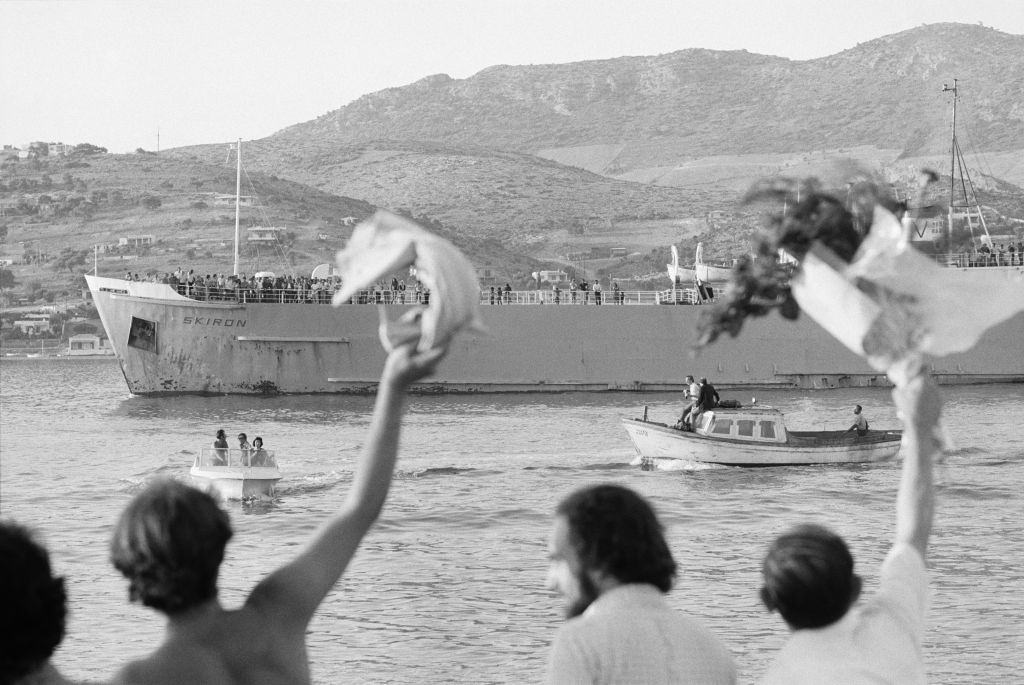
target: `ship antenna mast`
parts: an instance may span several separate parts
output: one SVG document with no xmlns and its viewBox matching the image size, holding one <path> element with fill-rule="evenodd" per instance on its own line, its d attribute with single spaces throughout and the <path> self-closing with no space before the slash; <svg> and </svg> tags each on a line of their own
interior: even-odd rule
<svg viewBox="0 0 1024 685">
<path fill-rule="evenodd" d="M 954 222 L 956 215 L 956 172 L 959 167 L 961 188 L 963 195 L 963 203 L 959 206 L 962 210 L 962 214 L 970 231 L 972 240 L 972 250 L 976 249 L 974 245 L 974 212 L 977 212 L 977 219 L 985 235 L 982 239 L 983 244 L 987 238 L 991 248 L 991 240 L 980 204 L 956 134 L 957 102 L 959 98 L 958 79 L 954 79 L 953 87 L 943 84 L 943 92 L 953 92 L 952 128 L 951 139 L 951 169 L 948 226 L 950 248 L 952 248 Z"/>
<path fill-rule="evenodd" d="M 239 226 L 240 204 L 241 155 L 241 139 L 239 138 L 236 145 L 236 191 L 235 214 L 234 253 L 233 275 L 238 276 L 239 272 L 239 245 L 240 231 Z"/>
<path fill-rule="evenodd" d="M 950 187 L 948 217 L 948 249 L 952 251 L 953 241 L 954 207 L 955 179 L 955 168 L 957 156 L 956 123 L 956 109 L 958 93 L 958 89 L 957 85 L 958 79 L 954 78 L 953 87 L 943 84 L 943 92 L 952 92 L 953 96 L 952 101 L 951 151 L 950 156 L 951 164 L 950 169 Z"/>
</svg>

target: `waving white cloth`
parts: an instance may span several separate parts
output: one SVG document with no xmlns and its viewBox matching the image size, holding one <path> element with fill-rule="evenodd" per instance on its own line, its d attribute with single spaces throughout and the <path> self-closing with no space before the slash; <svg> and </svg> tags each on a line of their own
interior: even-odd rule
<svg viewBox="0 0 1024 685">
<path fill-rule="evenodd" d="M 887 372 L 894 382 L 900 385 L 919 363 L 921 352 L 939 356 L 965 351 L 974 346 L 986 330 L 1024 310 L 1024 274 L 1020 271 L 973 269 L 962 270 L 944 267 L 915 250 L 909 243 L 898 220 L 882 207 L 875 207 L 872 228 L 849 265 L 818 243 L 807 254 L 791 287 L 800 307 L 848 348 L 864 357 L 876 369 Z"/>
<path fill-rule="evenodd" d="M 422 228 L 414 222 L 385 211 L 378 211 L 370 219 L 356 227 L 347 246 L 337 254 L 336 260 L 342 280 L 342 289 L 334 295 L 333 304 L 337 306 L 351 299 L 358 290 L 368 287 L 383 277 L 413 265 L 418 277 L 430 290 L 429 305 L 414 310 L 397 322 L 390 322 L 381 307 L 381 342 L 389 352 L 396 345 L 418 338 L 417 350 L 424 351 L 446 343 L 461 329 L 468 326 L 483 331 L 479 315 L 480 286 L 471 263 L 454 245 Z"/>
</svg>

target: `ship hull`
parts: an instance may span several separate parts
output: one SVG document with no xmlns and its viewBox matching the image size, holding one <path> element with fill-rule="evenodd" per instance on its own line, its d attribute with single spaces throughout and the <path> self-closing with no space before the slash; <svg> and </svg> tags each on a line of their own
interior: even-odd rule
<svg viewBox="0 0 1024 685">
<path fill-rule="evenodd" d="M 819 388 L 888 385 L 887 379 L 837 342 L 807 316 L 793 323 L 775 315 L 746 322 L 741 337 L 721 339 L 694 358 L 690 354 L 703 305 L 570 305 L 481 305 L 481 315 L 488 333 L 458 335 L 437 373 L 416 387 L 422 392 L 669 391 L 684 389 L 686 374 L 711 378 L 719 387 L 742 386 Z M 179 296 L 166 285 L 87 276 L 94 300 L 130 391 L 142 395 L 177 393 L 245 394 L 373 392 L 386 359 L 378 339 L 378 310 L 374 305 L 349 305 L 201 302 Z M 1024 315 L 1019 315 L 992 330 L 972 351 L 931 361 L 931 369 L 940 383 L 1024 382 Z M 388 305 L 392 319 L 408 306 Z"/>
</svg>

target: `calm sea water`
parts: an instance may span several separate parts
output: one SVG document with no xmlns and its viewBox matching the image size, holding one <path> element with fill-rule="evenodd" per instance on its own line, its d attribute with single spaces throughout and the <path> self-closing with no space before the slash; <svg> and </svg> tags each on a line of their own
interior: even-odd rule
<svg viewBox="0 0 1024 685">
<path fill-rule="evenodd" d="M 635 455 L 618 421 L 649 406 L 652 418 L 674 416 L 681 402 L 671 395 L 607 394 L 413 397 L 403 434 L 399 472 L 384 514 L 339 585 L 322 606 L 307 638 L 317 683 L 522 683 L 541 679 L 550 640 L 560 621 L 560 601 L 544 589 L 546 540 L 552 510 L 560 497 L 584 484 L 611 481 L 632 487 L 652 499 L 665 522 L 681 572 L 670 602 L 702 619 L 730 645 L 744 682 L 756 681 L 786 636 L 782 622 L 757 604 L 758 562 L 769 539 L 793 523 L 810 520 L 830 524 L 848 539 L 870 591 L 892 538 L 898 464 L 750 470 L 680 465 L 676 470 L 645 472 L 631 464 Z M 142 398 L 129 396 L 116 363 L 109 360 L 5 360 L 0 363 L 0 513 L 36 528 L 50 548 L 57 570 L 68 576 L 71 607 L 69 632 L 55 662 L 73 678 L 104 679 L 129 658 L 144 655 L 159 642 L 164 625 L 154 612 L 126 601 L 126 585 L 107 562 L 107 541 L 118 512 L 138 489 L 156 476 L 186 477 L 192 458 L 218 428 L 262 436 L 286 470 L 278 498 L 269 504 L 227 504 L 236 530 L 220 575 L 224 604 L 240 604 L 257 579 L 288 559 L 343 499 L 370 417 L 372 398 L 335 396 Z M 945 388 L 950 435 L 957 446 L 938 466 L 939 505 L 930 561 L 934 587 L 925 651 L 932 683 L 1006 683 L 1024 679 L 1024 385 Z M 847 427 L 853 403 L 862 403 L 873 429 L 898 426 L 889 394 L 882 389 L 759 393 L 757 401 L 778 406 L 796 428 Z"/>
</svg>

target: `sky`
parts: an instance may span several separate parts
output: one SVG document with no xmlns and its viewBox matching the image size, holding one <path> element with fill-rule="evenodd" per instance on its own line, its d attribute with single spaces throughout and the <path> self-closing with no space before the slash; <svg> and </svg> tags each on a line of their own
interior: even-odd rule
<svg viewBox="0 0 1024 685">
<path fill-rule="evenodd" d="M 942 22 L 979 23 L 1013 34 L 1024 34 L 1024 0 L 861 0 L 837 3 L 811 0 L 177 0 L 0 0 L 0 143 L 19 146 L 37 140 L 95 144 L 116 152 L 159 149 L 172 147 L 266 137 L 287 126 L 314 119 L 368 93 L 408 84 L 438 72 L 462 80 L 489 66 L 561 63 L 635 55 L 654 55 L 690 48 L 746 51 L 803 60 L 834 54 L 863 42 L 925 24 Z"/>
</svg>

